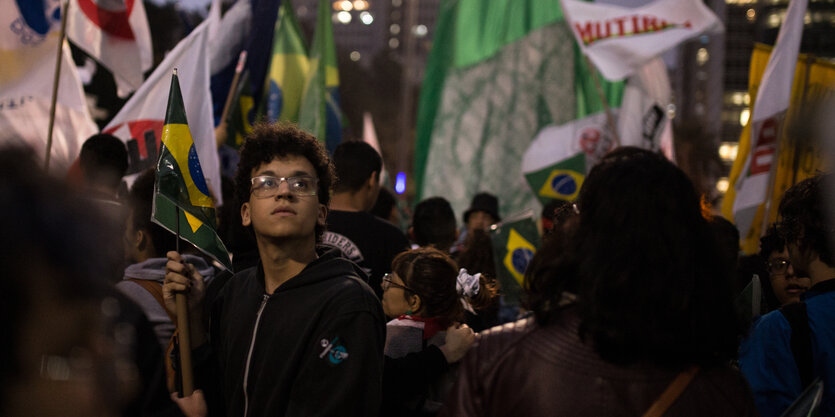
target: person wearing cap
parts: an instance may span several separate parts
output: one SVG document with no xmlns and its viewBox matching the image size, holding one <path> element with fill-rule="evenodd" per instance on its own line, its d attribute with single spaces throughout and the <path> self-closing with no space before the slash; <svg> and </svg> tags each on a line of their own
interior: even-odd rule
<svg viewBox="0 0 835 417">
<path fill-rule="evenodd" d="M 491 225 L 500 221 L 501 219 L 498 212 L 498 198 L 490 193 L 484 192 L 480 192 L 472 198 L 470 206 L 465 212 L 463 217 L 465 228 L 460 234 L 454 245 L 450 250 L 450 253 L 458 253 L 463 249 L 468 233 L 472 230 L 478 229 L 487 231 Z"/>
</svg>

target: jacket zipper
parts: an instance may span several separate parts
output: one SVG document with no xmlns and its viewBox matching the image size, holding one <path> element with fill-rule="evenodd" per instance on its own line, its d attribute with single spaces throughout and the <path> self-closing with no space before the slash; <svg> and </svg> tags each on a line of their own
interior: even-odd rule
<svg viewBox="0 0 835 417">
<path fill-rule="evenodd" d="M 247 357 L 245 368 L 245 372 L 243 380 L 243 387 L 245 403 L 245 407 L 243 416 L 246 417 L 248 414 L 248 391 L 247 391 L 249 371 L 250 371 L 251 360 L 261 317 L 263 311 L 269 298 L 269 294 L 264 294 L 258 311 L 256 316 L 256 320 Z"/>
</svg>

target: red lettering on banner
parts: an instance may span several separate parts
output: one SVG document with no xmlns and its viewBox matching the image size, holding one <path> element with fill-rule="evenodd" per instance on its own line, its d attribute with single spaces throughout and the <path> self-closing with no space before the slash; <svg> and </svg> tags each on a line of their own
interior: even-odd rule
<svg viewBox="0 0 835 417">
<path fill-rule="evenodd" d="M 585 26 L 581 26 L 580 23 L 575 23 L 574 26 L 583 42 L 587 44 L 593 42 L 595 39 L 593 32 L 592 23 L 586 21 Z"/>
<path fill-rule="evenodd" d="M 618 29 L 618 36 L 624 36 L 625 34 L 624 25 L 624 21 L 628 18 L 624 17 L 619 17 L 614 19 L 615 23 L 617 23 Z"/>
<path fill-rule="evenodd" d="M 638 34 L 643 32 L 644 31 L 640 28 L 639 21 L 639 16 L 637 15 L 633 15 L 632 17 L 633 33 Z"/>
<path fill-rule="evenodd" d="M 755 151 L 752 157 L 750 172 L 751 176 L 769 172 L 773 162 L 775 150 L 773 147 L 761 147 Z"/>
<path fill-rule="evenodd" d="M 756 143 L 757 144 L 751 160 L 750 175 L 756 175 L 769 172 L 774 161 L 774 156 L 776 149 L 775 144 L 777 140 L 778 130 L 779 125 L 776 118 L 772 117 L 765 120 L 760 127 Z"/>
</svg>

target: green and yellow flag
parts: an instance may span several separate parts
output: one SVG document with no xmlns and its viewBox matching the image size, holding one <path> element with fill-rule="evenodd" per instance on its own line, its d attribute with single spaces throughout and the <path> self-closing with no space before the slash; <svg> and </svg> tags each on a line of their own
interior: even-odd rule
<svg viewBox="0 0 835 417">
<path fill-rule="evenodd" d="M 497 278 L 501 287 L 501 291 L 506 303 L 513 305 L 518 305 L 521 297 L 523 280 L 527 266 L 539 247 L 540 240 L 537 228 L 533 218 L 533 212 L 529 210 L 519 215 L 513 216 L 509 219 L 491 228 L 491 234 Z"/>
<path fill-rule="evenodd" d="M 571 157 L 560 161 L 554 164 L 534 172 L 524 174 L 528 183 L 536 193 L 537 197 L 543 205 L 554 199 L 569 201 L 575 201 L 585 178 L 586 166 L 586 153 L 580 152 Z"/>
<path fill-rule="evenodd" d="M 232 266 L 229 254 L 216 232 L 216 218 L 214 204 L 209 191 L 189 128 L 177 74 L 176 68 L 172 77 L 167 108 L 161 139 L 160 157 L 157 166 L 155 189 L 152 216 L 154 222 L 189 242 L 231 270 Z"/>
<path fill-rule="evenodd" d="M 301 100 L 301 106 L 298 122 L 301 128 L 311 133 L 324 143 L 329 151 L 333 152 L 342 139 L 342 114 L 339 103 L 339 79 L 331 16 L 330 0 L 320 0 L 318 5 L 317 24 L 309 57 L 310 69 L 306 80 L 304 94 Z"/>
<path fill-rule="evenodd" d="M 305 85 L 307 77 L 311 70 L 311 64 L 299 24 L 296 18 L 290 1 L 284 0 L 280 5 L 274 33 L 272 56 L 264 88 L 264 96 L 261 102 L 262 108 L 259 113 L 265 115 L 267 120 L 271 122 L 278 121 L 298 122 L 302 99 L 305 92 Z"/>
</svg>

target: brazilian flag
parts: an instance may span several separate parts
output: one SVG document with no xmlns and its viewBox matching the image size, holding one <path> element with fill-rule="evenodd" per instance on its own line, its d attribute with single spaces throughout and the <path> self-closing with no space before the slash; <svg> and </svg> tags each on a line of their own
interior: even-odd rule
<svg viewBox="0 0 835 417">
<path fill-rule="evenodd" d="M 299 24 L 294 13 L 292 3 L 288 0 L 284 0 L 279 7 L 277 20 L 275 24 L 272 55 L 267 76 L 265 82 L 264 93 L 259 114 L 264 115 L 266 120 L 270 122 L 281 121 L 298 122 L 301 103 L 304 92 L 306 79 L 311 70 L 311 64 Z"/>
<path fill-rule="evenodd" d="M 521 296 L 524 274 L 529 263 L 539 247 L 540 240 L 537 228 L 533 218 L 533 212 L 529 210 L 491 227 L 491 234 L 497 278 L 506 302 L 512 305 L 518 305 Z"/>
<path fill-rule="evenodd" d="M 317 22 L 310 54 L 310 70 L 307 77 L 299 115 L 299 127 L 311 133 L 326 145 L 327 149 L 332 153 L 342 139 L 342 113 L 340 108 L 338 91 L 339 79 L 331 16 L 331 2 L 327 0 L 319 0 Z"/>
<path fill-rule="evenodd" d="M 153 221 L 192 244 L 231 270 L 232 266 L 229 254 L 216 232 L 216 220 L 214 204 L 208 189 L 189 128 L 176 69 L 173 74 L 166 114 L 161 139 L 162 144 L 157 168 L 152 216 Z"/>
<path fill-rule="evenodd" d="M 554 199 L 568 201 L 572 201 L 576 200 L 585 177 L 586 167 L 586 156 L 584 152 L 579 152 L 573 156 L 537 171 L 525 174 L 525 178 L 533 190 L 536 190 L 537 197 L 543 205 Z"/>
</svg>

